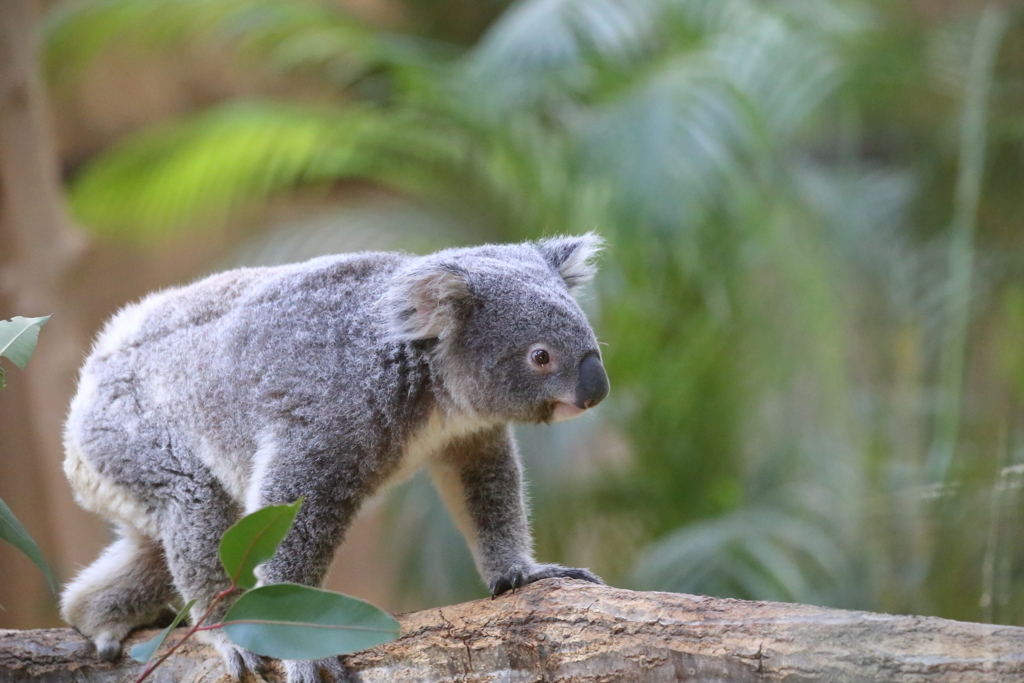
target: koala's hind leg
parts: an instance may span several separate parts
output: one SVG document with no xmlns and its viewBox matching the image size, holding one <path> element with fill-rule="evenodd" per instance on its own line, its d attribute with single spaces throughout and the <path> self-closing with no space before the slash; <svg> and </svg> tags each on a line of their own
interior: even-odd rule
<svg viewBox="0 0 1024 683">
<path fill-rule="evenodd" d="M 63 591 L 61 599 L 61 614 L 64 619 L 93 641 L 100 659 L 113 660 L 120 655 L 122 641 L 132 629 L 151 623 L 167 608 L 174 595 L 171 578 L 160 544 L 132 531 L 125 531 L 123 536 L 107 548 L 98 560 L 82 571 Z"/>
<path fill-rule="evenodd" d="M 230 587 L 230 581 L 219 559 L 219 546 L 222 535 L 239 517 L 238 507 L 220 483 L 201 467 L 191 467 L 185 462 L 180 465 L 185 468 L 174 486 L 176 494 L 163 513 L 161 538 L 175 587 L 185 600 L 197 600 L 191 611 L 192 620 L 200 619 L 219 594 Z M 231 643 L 221 629 L 201 632 L 199 636 L 218 650 L 230 675 L 240 680 L 262 672 L 266 663 L 262 657 Z M 219 622 L 236 597 L 229 594 L 220 600 L 204 624 Z"/>
<path fill-rule="evenodd" d="M 252 507 L 289 503 L 303 497 L 304 501 L 292 527 L 273 558 L 258 568 L 257 574 L 264 583 L 290 582 L 315 587 L 321 586 L 333 557 L 366 491 L 369 487 L 357 463 L 370 457 L 355 443 L 334 453 L 318 453 L 312 448 L 301 448 L 303 435 L 293 434 L 280 440 L 273 456 L 272 465 L 254 482 L 250 497 Z M 283 660 L 288 683 L 345 683 L 354 679 L 337 656 L 318 660 Z"/>
</svg>

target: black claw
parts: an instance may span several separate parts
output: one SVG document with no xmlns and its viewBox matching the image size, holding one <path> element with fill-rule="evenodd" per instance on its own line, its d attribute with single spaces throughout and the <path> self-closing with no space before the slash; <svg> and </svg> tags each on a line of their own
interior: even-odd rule
<svg viewBox="0 0 1024 683">
<path fill-rule="evenodd" d="M 500 577 L 493 582 L 491 587 L 492 597 L 496 597 L 510 591 L 513 591 L 524 586 L 528 583 L 527 579 L 523 573 L 518 571 L 506 576 Z"/>
</svg>

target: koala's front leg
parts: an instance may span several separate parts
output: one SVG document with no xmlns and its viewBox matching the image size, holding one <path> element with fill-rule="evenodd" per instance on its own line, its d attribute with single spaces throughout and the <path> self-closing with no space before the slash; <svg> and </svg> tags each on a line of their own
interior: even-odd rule
<svg viewBox="0 0 1024 683">
<path fill-rule="evenodd" d="M 492 595 L 498 595 L 544 578 L 573 578 L 602 584 L 602 580 L 588 570 L 538 563 L 533 559 L 521 464 L 510 428 L 502 427 L 455 442 L 431 467 L 431 475 L 455 520 L 471 547 L 479 570 Z"/>
</svg>

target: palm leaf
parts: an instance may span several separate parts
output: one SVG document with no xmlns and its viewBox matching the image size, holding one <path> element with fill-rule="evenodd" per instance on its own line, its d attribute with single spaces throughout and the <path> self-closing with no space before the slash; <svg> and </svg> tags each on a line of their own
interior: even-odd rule
<svg viewBox="0 0 1024 683">
<path fill-rule="evenodd" d="M 708 54 L 715 67 L 755 104 L 774 135 L 787 137 L 793 134 L 806 119 L 840 84 L 840 62 L 833 48 L 817 31 L 797 30 L 781 18 L 769 15 L 757 17 L 756 21 L 742 22 L 721 33 L 709 47 Z"/>
<path fill-rule="evenodd" d="M 165 235 L 182 226 L 221 221 L 248 202 L 261 200 L 298 185 L 321 184 L 368 169 L 365 151 L 381 122 L 364 109 L 327 110 L 266 104 L 231 104 L 199 116 L 131 137 L 101 156 L 70 187 L 72 207 L 81 221 L 99 233 L 137 239 Z"/>
<path fill-rule="evenodd" d="M 502 189 L 521 171 L 504 163 L 518 157 L 495 149 L 472 153 L 474 129 L 434 115 L 353 105 L 343 108 L 318 108 L 265 103 L 241 103 L 222 106 L 195 117 L 133 136 L 96 158 L 71 185 L 71 203 L 78 218 L 95 232 L 123 239 L 148 240 L 172 235 L 181 230 L 222 223 L 244 208 L 298 188 L 328 187 L 331 183 L 348 178 L 372 179 L 421 195 L 460 197 L 462 201 L 490 207 L 503 202 Z M 517 191 L 506 198 L 511 205 L 524 195 Z"/>
<path fill-rule="evenodd" d="M 280 70 L 306 69 L 323 76 L 332 84 L 345 85 L 381 63 L 413 67 L 421 41 L 379 34 L 330 5 L 316 1 L 263 0 L 82 0 L 60 6 L 49 16 L 44 28 L 45 68 L 52 79 L 63 81 L 74 77 L 100 54 L 113 45 L 128 45 L 141 50 L 165 49 L 179 46 L 197 38 L 233 42 L 241 54 L 257 56 Z"/>
<path fill-rule="evenodd" d="M 850 567 L 841 548 L 822 527 L 791 513 L 776 509 L 749 508 L 681 529 L 654 543 L 643 553 L 632 575 L 631 584 L 639 588 L 734 597 L 818 603 L 841 594 L 835 587 L 850 579 Z"/>
<path fill-rule="evenodd" d="M 749 153 L 760 151 L 762 130 L 745 97 L 725 80 L 699 69 L 669 67 L 634 93 L 599 111 L 582 137 L 581 152 L 583 162 L 596 176 L 607 178 L 618 190 L 618 200 L 624 212 L 636 214 L 641 223 L 652 222 L 657 225 L 698 225 L 712 207 L 720 203 L 726 191 L 736 185 L 751 182 Z"/>
<path fill-rule="evenodd" d="M 475 96 L 475 103 L 487 116 L 501 118 L 511 109 L 531 109 L 547 103 L 563 106 L 574 96 L 591 90 L 604 79 L 606 71 L 630 70 L 650 51 L 660 3 L 647 1 L 611 0 L 542 0 L 517 3 L 493 25 L 475 49 L 466 64 L 465 88 Z"/>
<path fill-rule="evenodd" d="M 492 26 L 475 51 L 476 67 L 484 71 L 493 70 L 535 73 L 569 67 L 583 63 L 589 50 L 607 59 L 626 59 L 629 55 L 643 52 L 653 32 L 657 3 L 620 0 L 541 0 L 517 3 Z"/>
</svg>

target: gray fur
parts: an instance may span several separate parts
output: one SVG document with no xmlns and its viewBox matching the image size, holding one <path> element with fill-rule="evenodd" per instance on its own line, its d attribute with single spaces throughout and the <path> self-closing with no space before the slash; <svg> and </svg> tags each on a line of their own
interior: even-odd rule
<svg viewBox="0 0 1024 683">
<path fill-rule="evenodd" d="M 591 359 L 586 383 L 577 376 L 583 359 L 600 355 L 595 335 L 571 294 L 592 276 L 601 239 L 589 234 L 530 243 L 446 250 L 423 258 L 390 252 L 324 257 L 296 265 L 229 271 L 181 288 L 159 292 L 121 311 L 105 328 L 85 364 L 65 429 L 66 470 L 81 505 L 116 521 L 123 537 L 63 591 L 61 613 L 111 657 L 128 631 L 151 620 L 175 590 L 186 599 L 197 599 L 197 616 L 228 583 L 216 555 L 220 536 L 244 512 L 306 497 L 294 527 L 273 559 L 258 569 L 261 580 L 319 586 L 353 516 L 365 499 L 386 484 L 426 466 L 473 550 L 482 577 L 495 595 L 546 577 L 565 576 L 600 582 L 590 571 L 537 563 L 533 558 L 520 462 L 510 426 L 575 415 L 601 399 L 608 390 L 605 372 Z M 261 659 L 213 633 L 208 632 L 236 678 L 261 667 Z M 289 683 L 317 682 L 322 668 L 339 677 L 337 662 L 286 663 Z M 538 365 L 537 347 L 552 359 Z"/>
</svg>

